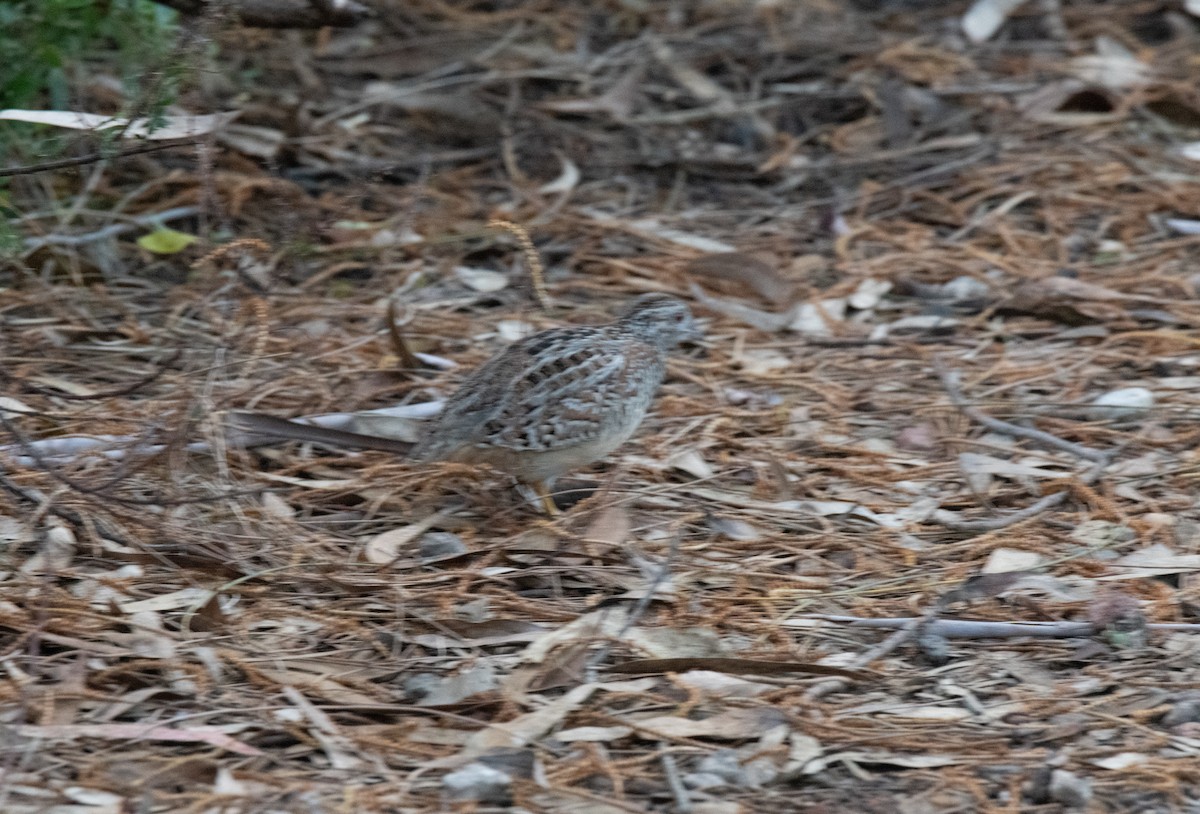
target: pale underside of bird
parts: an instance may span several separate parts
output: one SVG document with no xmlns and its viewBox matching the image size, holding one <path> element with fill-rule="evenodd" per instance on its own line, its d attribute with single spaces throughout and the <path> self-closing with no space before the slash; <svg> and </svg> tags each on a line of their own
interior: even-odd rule
<svg viewBox="0 0 1200 814">
<path fill-rule="evenodd" d="M 680 342 L 701 336 L 688 308 L 682 301 L 664 294 L 646 294 L 634 300 L 615 321 L 607 325 L 550 329 L 516 342 L 467 375 L 411 454 L 415 460 L 439 460 L 486 464 L 506 472 L 535 489 L 543 508 L 552 515 L 558 511 L 548 493 L 556 477 L 606 456 L 630 438 L 641 423 L 665 375 L 667 353 Z"/>
</svg>

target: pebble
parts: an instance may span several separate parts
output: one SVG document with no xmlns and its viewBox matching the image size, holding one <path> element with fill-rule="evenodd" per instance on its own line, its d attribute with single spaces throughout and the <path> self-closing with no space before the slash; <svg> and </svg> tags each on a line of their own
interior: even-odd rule
<svg viewBox="0 0 1200 814">
<path fill-rule="evenodd" d="M 1110 420 L 1130 420 L 1143 417 L 1155 404 L 1155 396 L 1151 391 L 1142 387 L 1130 387 L 1110 391 L 1101 395 L 1093 401 L 1089 414 L 1092 419 L 1097 421 Z"/>
</svg>

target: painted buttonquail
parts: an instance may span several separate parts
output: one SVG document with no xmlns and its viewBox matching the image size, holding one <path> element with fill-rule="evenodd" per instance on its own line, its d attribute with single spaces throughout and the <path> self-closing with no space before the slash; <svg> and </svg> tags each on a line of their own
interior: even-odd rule
<svg viewBox="0 0 1200 814">
<path fill-rule="evenodd" d="M 488 464 L 533 487 L 548 514 L 558 513 L 548 491 L 558 476 L 606 456 L 632 436 L 642 421 L 664 377 L 667 354 L 681 341 L 700 338 L 700 331 L 686 304 L 675 297 L 656 293 L 639 296 L 607 325 L 548 329 L 512 344 L 467 376 L 410 455 L 417 460 L 438 460 Z"/>
</svg>

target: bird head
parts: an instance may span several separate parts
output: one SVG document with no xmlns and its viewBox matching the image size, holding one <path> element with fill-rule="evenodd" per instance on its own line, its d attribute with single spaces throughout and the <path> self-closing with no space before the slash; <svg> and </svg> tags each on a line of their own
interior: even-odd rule
<svg viewBox="0 0 1200 814">
<path fill-rule="evenodd" d="M 619 324 L 634 335 L 665 350 L 673 348 L 681 342 L 699 340 L 704 335 L 687 305 L 681 299 L 665 294 L 651 293 L 639 296 L 624 308 L 619 318 Z"/>
</svg>

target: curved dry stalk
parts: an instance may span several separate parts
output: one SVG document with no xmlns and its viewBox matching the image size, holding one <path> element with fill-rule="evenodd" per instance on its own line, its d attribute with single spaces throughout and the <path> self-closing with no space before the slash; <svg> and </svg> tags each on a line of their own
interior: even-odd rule
<svg viewBox="0 0 1200 814">
<path fill-rule="evenodd" d="M 506 230 L 515 236 L 521 245 L 529 270 L 534 296 L 542 310 L 549 310 L 550 302 L 544 279 L 544 268 L 539 255 L 526 229 L 519 224 L 500 218 L 493 218 L 488 223 L 488 227 Z"/>
</svg>

